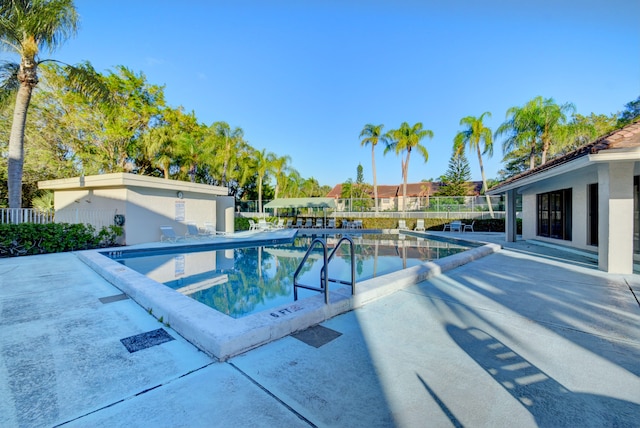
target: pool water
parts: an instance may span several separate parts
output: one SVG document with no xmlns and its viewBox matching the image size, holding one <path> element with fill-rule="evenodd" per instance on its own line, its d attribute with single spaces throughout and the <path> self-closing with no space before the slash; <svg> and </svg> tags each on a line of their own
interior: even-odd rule
<svg viewBox="0 0 640 428">
<path fill-rule="evenodd" d="M 242 317 L 293 302 L 293 275 L 313 239 L 307 236 L 299 236 L 290 244 L 204 251 L 195 251 L 166 254 L 141 256 L 137 254 L 123 255 L 118 262 L 202 303 L 234 318 Z M 452 243 L 418 238 L 406 235 L 361 235 L 352 237 L 355 245 L 356 283 L 361 281 L 464 251 L 469 248 Z M 322 266 L 322 247 L 317 245 L 305 264 L 298 279 L 304 285 L 320 286 L 320 270 Z M 329 278 L 350 280 L 350 246 L 343 242 L 329 266 Z M 298 288 L 299 300 L 319 293 L 314 291 Z M 325 237 L 330 252 L 340 237 Z M 329 282 L 330 290 L 341 286 Z"/>
</svg>

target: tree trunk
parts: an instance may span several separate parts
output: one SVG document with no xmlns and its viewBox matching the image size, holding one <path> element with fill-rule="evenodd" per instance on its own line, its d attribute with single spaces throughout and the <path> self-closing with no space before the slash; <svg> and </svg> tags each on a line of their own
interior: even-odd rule
<svg viewBox="0 0 640 428">
<path fill-rule="evenodd" d="M 492 208 L 490 196 L 487 193 L 487 184 L 482 160 L 480 148 L 479 144 L 475 147 L 477 147 L 477 152 L 481 174 L 483 184 L 483 188 L 488 206 L 490 214 L 490 216 L 493 220 L 494 216 L 493 210 Z"/>
<path fill-rule="evenodd" d="M 259 177 L 258 180 L 258 212 L 261 213 L 263 212 L 262 207 L 262 177 Z"/>
<path fill-rule="evenodd" d="M 407 212 L 406 211 L 406 192 L 408 173 L 408 167 L 410 155 L 410 151 L 407 151 L 407 155 L 406 159 L 403 163 L 402 165 L 403 181 L 403 213 Z"/>
<path fill-rule="evenodd" d="M 24 157 L 24 134 L 28 109 L 34 85 L 27 82 L 20 85 L 18 92 L 14 109 L 14 113 L 9 142 L 8 173 L 8 186 L 9 208 L 22 208 L 22 184 Z"/>
<path fill-rule="evenodd" d="M 378 213 L 378 197 L 377 186 L 376 173 L 375 160 L 374 153 L 375 145 L 372 144 L 372 166 L 373 180 L 374 196 L 374 200 L 375 212 Z"/>
</svg>

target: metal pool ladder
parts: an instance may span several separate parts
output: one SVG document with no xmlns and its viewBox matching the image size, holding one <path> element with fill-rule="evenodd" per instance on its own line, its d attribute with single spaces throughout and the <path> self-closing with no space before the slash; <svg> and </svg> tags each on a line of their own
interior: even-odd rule
<svg viewBox="0 0 640 428">
<path fill-rule="evenodd" d="M 329 255 L 326 242 L 323 238 L 314 238 L 294 274 L 294 301 L 298 300 L 297 291 L 298 287 L 321 292 L 324 292 L 325 300 L 325 304 L 329 304 L 329 293 L 328 282 L 333 282 L 351 286 L 353 296 L 355 293 L 355 264 L 354 241 L 348 236 L 344 236 L 338 242 Z M 320 274 L 320 287 L 316 287 L 298 283 L 297 278 L 313 249 L 316 244 L 321 244 L 323 251 L 323 265 Z M 339 249 L 343 242 L 348 242 L 350 246 L 351 272 L 351 281 L 345 281 L 329 277 L 328 270 L 329 264 L 335 255 L 336 251 Z"/>
</svg>

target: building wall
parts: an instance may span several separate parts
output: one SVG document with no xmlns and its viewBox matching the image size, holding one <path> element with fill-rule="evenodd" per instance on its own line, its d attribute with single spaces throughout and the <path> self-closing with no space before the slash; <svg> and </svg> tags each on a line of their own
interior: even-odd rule
<svg viewBox="0 0 640 428">
<path fill-rule="evenodd" d="M 97 230 L 114 224 L 114 214 L 124 215 L 125 223 L 123 227 L 124 233 L 117 243 L 130 245 L 148 242 L 160 241 L 160 226 L 172 226 L 178 235 L 186 235 L 186 222 L 194 222 L 202 229 L 205 222 L 212 222 L 219 231 L 234 232 L 234 198 L 229 196 L 220 196 L 185 190 L 180 200 L 175 189 L 161 189 L 157 188 L 129 186 L 130 187 L 113 187 L 90 189 L 59 189 L 54 192 L 54 202 L 56 209 L 55 222 L 81 223 L 92 224 Z"/>
<path fill-rule="evenodd" d="M 542 181 L 528 187 L 521 191 L 523 198 L 523 207 L 522 211 L 523 221 L 523 229 L 522 233 L 523 239 L 532 239 L 570 246 L 590 251 L 597 251 L 597 247 L 587 244 L 588 234 L 588 185 L 598 182 L 597 168 L 593 167 L 576 172 Z M 572 188 L 572 239 L 568 241 L 558 239 L 542 237 L 537 235 L 537 194 L 563 189 Z"/>
</svg>

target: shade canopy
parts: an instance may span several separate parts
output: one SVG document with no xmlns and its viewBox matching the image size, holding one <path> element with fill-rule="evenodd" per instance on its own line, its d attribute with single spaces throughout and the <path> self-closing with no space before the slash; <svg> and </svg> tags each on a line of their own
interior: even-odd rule
<svg viewBox="0 0 640 428">
<path fill-rule="evenodd" d="M 264 208 L 274 209 L 277 208 L 335 208 L 336 206 L 334 198 L 320 197 L 316 197 L 314 198 L 283 198 L 275 199 L 264 205 Z"/>
</svg>

